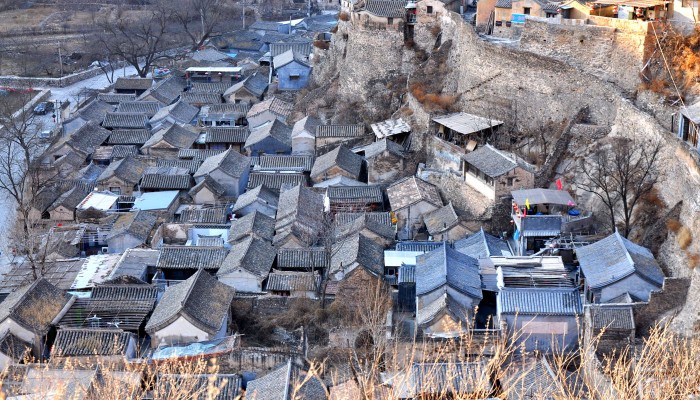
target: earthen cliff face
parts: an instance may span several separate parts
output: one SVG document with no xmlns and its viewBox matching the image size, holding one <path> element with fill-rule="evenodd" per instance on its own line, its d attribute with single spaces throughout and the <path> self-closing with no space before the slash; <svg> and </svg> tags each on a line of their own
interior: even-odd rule
<svg viewBox="0 0 700 400">
<path fill-rule="evenodd" d="M 317 50 L 314 77 L 317 84 L 326 85 L 333 80 L 337 86 L 336 105 L 353 103 L 361 108 L 360 113 L 389 115 L 408 108 L 414 133 L 426 135 L 431 116 L 435 114 L 411 95 L 410 82 L 419 74 L 441 74 L 442 93 L 456 96 L 455 109 L 505 121 L 509 129 L 523 132 L 540 130 L 546 126 L 571 120 L 580 110 L 587 107 L 589 111 L 585 122 L 574 127 L 571 140 L 565 149 L 566 157 L 555 168 L 567 183 L 575 178 L 575 165 L 589 156 L 594 144 L 615 135 L 662 141 L 664 175 L 658 187 L 659 196 L 667 206 L 636 232 L 636 239 L 654 243 L 644 243 L 657 250 L 659 259 L 670 276 L 692 278 L 688 300 L 673 322 L 674 329 L 690 334 L 700 319 L 700 275 L 689 267 L 688 254 L 700 253 L 700 222 L 697 217 L 700 210 L 700 159 L 697 153 L 681 142 L 651 115 L 637 107 L 630 98 L 636 87 L 647 33 L 624 32 L 620 34 L 601 28 L 553 27 L 538 21 L 525 29 L 522 47 L 497 45 L 483 40 L 457 15 L 443 11 L 437 2 L 419 1 L 419 22 L 415 31 L 415 49 L 404 46 L 403 30 L 379 30 L 356 21 L 341 22 L 328 51 Z M 674 232 L 669 232 L 662 220 L 674 206 L 681 222 L 698 238 L 683 250 L 678 247 Z M 445 44 L 450 46 L 438 72 L 429 61 Z M 600 206 L 589 196 L 576 192 L 579 204 L 594 210 Z M 405 81 L 401 97 L 383 93 Z M 601 52 L 613 49 L 619 52 L 606 63 Z M 431 15 L 420 15 L 426 4 L 433 4 L 435 12 Z M 421 50 L 428 53 L 428 60 L 419 59 Z M 655 114 L 663 121 L 671 115 Z M 600 36 L 593 36 L 593 30 L 600 30 Z M 426 143 L 423 139 L 413 143 Z"/>
</svg>

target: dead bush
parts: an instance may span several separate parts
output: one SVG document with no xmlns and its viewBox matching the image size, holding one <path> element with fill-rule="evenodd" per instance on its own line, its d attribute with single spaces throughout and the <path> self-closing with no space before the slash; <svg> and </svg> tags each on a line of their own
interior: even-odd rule
<svg viewBox="0 0 700 400">
<path fill-rule="evenodd" d="M 404 44 L 407 49 L 411 49 L 411 50 L 415 48 L 415 41 L 412 39 L 408 39 L 404 41 Z"/>
<path fill-rule="evenodd" d="M 336 24 L 330 31 L 330 33 L 337 33 L 338 29 L 338 27 Z"/>
<path fill-rule="evenodd" d="M 682 226 L 678 232 L 677 235 L 677 241 L 681 249 L 686 250 L 692 242 L 692 234 L 690 230 L 686 227 Z"/>
<path fill-rule="evenodd" d="M 346 21 L 346 22 L 350 20 L 350 14 L 344 11 L 339 14 L 339 19 L 342 21 Z"/>
<path fill-rule="evenodd" d="M 693 269 L 700 265 L 700 254 L 688 252 L 686 254 L 688 261 L 688 268 Z"/>
<path fill-rule="evenodd" d="M 437 23 L 430 28 L 430 33 L 435 37 L 436 37 L 440 34 L 441 30 L 441 28 Z"/>
<path fill-rule="evenodd" d="M 320 40 L 316 40 L 313 42 L 313 46 L 320 49 L 324 50 L 328 50 L 330 46 L 330 45 L 328 42 Z"/>
<path fill-rule="evenodd" d="M 671 231 L 675 233 L 676 233 L 681 229 L 682 225 L 677 219 L 669 219 L 666 223 L 667 228 Z"/>
<path fill-rule="evenodd" d="M 652 205 L 658 208 L 666 208 L 666 203 L 661 198 L 657 189 L 656 188 L 652 188 L 652 190 L 643 196 L 643 200 L 647 203 Z"/>
</svg>

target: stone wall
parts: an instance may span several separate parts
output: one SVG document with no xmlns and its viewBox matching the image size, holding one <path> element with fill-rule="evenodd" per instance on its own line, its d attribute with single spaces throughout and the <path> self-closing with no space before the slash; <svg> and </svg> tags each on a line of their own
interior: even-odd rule
<svg viewBox="0 0 700 400">
<path fill-rule="evenodd" d="M 68 86 L 86 79 L 92 78 L 100 75 L 104 73 L 101 68 L 95 67 L 90 69 L 65 76 L 61 78 L 38 78 L 30 77 L 8 76 L 0 76 L 0 86 L 19 87 L 63 87 Z M 123 63 L 122 63 L 114 68 L 121 68 Z M 115 80 L 117 77 L 115 73 Z"/>
<path fill-rule="evenodd" d="M 645 334 L 658 323 L 669 322 L 664 318 L 672 317 L 671 313 L 678 312 L 685 303 L 686 299 L 689 294 L 690 279 L 686 278 L 665 278 L 663 286 L 661 291 L 652 292 L 648 303 L 642 304 L 634 308 L 635 325 L 638 334 Z"/>
<path fill-rule="evenodd" d="M 304 355 L 301 353 L 293 352 L 283 348 L 267 348 L 247 347 L 245 348 L 235 349 L 233 352 L 225 354 L 217 358 L 218 363 L 220 370 L 229 373 L 239 373 L 245 371 L 262 372 L 266 372 L 283 363 L 285 363 L 291 358 L 295 364 L 301 367 L 304 365 Z"/>
</svg>

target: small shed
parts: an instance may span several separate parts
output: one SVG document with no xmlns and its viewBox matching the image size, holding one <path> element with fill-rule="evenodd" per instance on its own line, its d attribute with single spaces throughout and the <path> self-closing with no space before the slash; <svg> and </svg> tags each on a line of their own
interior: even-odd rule
<svg viewBox="0 0 700 400">
<path fill-rule="evenodd" d="M 603 355 L 618 351 L 626 346 L 633 346 L 635 335 L 635 323 L 632 305 L 610 305 L 602 304 L 600 305 L 592 305 L 586 308 L 586 319 L 588 332 L 590 338 L 597 338 L 596 352 Z"/>
<path fill-rule="evenodd" d="M 311 65 L 305 60 L 304 56 L 289 49 L 283 53 L 273 57 L 273 66 L 278 79 L 278 88 L 281 90 L 298 90 L 307 87 L 312 69 Z"/>
<path fill-rule="evenodd" d="M 681 108 L 678 114 L 677 129 L 678 130 L 677 134 L 680 139 L 686 142 L 695 149 L 700 150 L 700 101 L 690 106 Z"/>
<path fill-rule="evenodd" d="M 416 232 L 423 227 L 423 219 L 424 215 L 441 207 L 443 204 L 437 187 L 415 176 L 411 176 L 402 179 L 391 184 L 386 190 L 391 209 L 396 216 L 400 239 L 408 239 L 413 238 Z"/>
<path fill-rule="evenodd" d="M 435 131 L 436 135 L 441 139 L 468 150 L 473 150 L 479 143 L 483 143 L 485 139 L 491 136 L 503 123 L 503 121 L 498 120 L 461 112 L 440 116 L 432 119 L 436 126 Z"/>
</svg>

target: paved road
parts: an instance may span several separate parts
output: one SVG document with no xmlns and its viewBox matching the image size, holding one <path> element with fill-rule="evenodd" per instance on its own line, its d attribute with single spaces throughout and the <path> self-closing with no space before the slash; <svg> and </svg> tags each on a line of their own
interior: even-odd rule
<svg viewBox="0 0 700 400">
<path fill-rule="evenodd" d="M 63 88 L 46 88 L 51 90 L 51 94 L 50 101 L 64 101 L 69 100 L 72 106 L 75 105 L 82 89 L 103 89 L 111 85 L 105 75 L 102 74 L 97 76 Z M 8 235 L 8 231 L 15 217 L 15 208 L 13 200 L 8 198 L 6 192 L 0 191 L 0 253 L 5 254 L 7 250 Z M 38 117 L 41 123 L 42 129 L 49 129 L 55 124 L 51 114 Z M 127 67 L 114 72 L 114 77 L 136 75 L 135 67 Z M 8 261 L 0 255 L 0 275 L 4 261 Z"/>
</svg>

